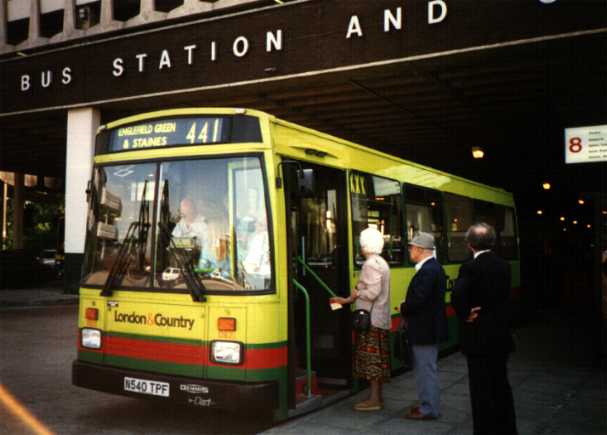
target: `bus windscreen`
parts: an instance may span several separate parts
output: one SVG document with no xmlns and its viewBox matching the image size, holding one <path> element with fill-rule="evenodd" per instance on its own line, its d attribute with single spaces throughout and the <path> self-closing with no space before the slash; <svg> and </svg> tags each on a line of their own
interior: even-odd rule
<svg viewBox="0 0 607 435">
<path fill-rule="evenodd" d="M 224 143 L 251 142 L 262 142 L 259 118 L 243 115 L 230 116 L 222 115 L 154 119 L 143 122 L 125 125 L 103 131 L 98 135 L 96 147 L 97 154 L 101 154 L 151 148 L 177 146 L 202 145 L 208 145 Z"/>
</svg>

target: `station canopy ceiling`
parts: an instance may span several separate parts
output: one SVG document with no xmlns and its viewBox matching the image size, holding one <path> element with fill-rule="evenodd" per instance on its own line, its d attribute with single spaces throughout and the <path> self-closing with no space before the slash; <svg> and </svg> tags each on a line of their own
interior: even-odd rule
<svg viewBox="0 0 607 435">
<path fill-rule="evenodd" d="M 171 107 L 204 106 L 246 107 L 266 111 L 279 117 L 414 161 L 516 192 L 537 188 L 543 179 L 550 179 L 579 191 L 600 191 L 607 180 L 604 166 L 599 164 L 564 166 L 564 127 L 607 124 L 607 34 L 604 27 L 600 31 L 572 33 L 556 37 L 538 38 L 432 55 L 414 57 L 402 62 L 386 63 L 280 80 L 99 104 L 104 122 L 139 112 Z M 64 109 L 0 118 L 1 139 L 0 170 L 23 170 L 27 172 L 61 176 L 65 170 L 66 113 Z M 484 160 L 474 161 L 470 153 L 473 146 L 481 146 L 485 152 Z M 516 26 L 516 22 L 507 22 L 504 26 Z"/>
</svg>

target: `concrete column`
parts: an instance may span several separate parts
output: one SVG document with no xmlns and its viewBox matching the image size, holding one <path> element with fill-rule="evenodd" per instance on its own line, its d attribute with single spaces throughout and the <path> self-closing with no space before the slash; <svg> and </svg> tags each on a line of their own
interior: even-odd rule
<svg viewBox="0 0 607 435">
<path fill-rule="evenodd" d="M 154 0 L 140 0 L 140 12 L 138 15 L 127 21 L 126 26 L 135 26 L 151 22 L 165 19 L 167 13 L 156 11 L 155 5 L 156 1 Z"/>
<path fill-rule="evenodd" d="M 84 32 L 81 30 L 76 28 L 76 0 L 64 0 L 63 26 L 63 30 L 60 34 L 56 35 L 52 38 L 52 42 L 61 41 L 68 39 L 72 37 L 82 36 Z"/>
<path fill-rule="evenodd" d="M 124 23 L 114 19 L 114 0 L 100 0 L 100 20 L 98 24 L 86 30 L 86 34 L 92 34 L 110 31 L 119 29 L 124 27 Z"/>
<path fill-rule="evenodd" d="M 41 12 L 40 7 L 40 0 L 30 0 L 29 30 L 28 37 L 28 41 L 35 41 L 39 39 L 41 35 L 40 34 Z"/>
<path fill-rule="evenodd" d="M 114 20 L 114 15 L 113 0 L 102 0 L 100 5 L 101 9 L 100 16 L 100 25 L 103 27 L 111 25 Z"/>
<path fill-rule="evenodd" d="M 76 29 L 75 4 L 76 0 L 64 0 L 63 26 L 63 34 L 71 34 Z"/>
<path fill-rule="evenodd" d="M 214 11 L 215 10 L 217 10 L 229 7 L 240 5 L 247 3 L 251 3 L 260 0 L 218 0 L 213 3 L 212 3 Z"/>
<path fill-rule="evenodd" d="M 0 54 L 10 52 L 14 50 L 14 46 L 8 43 L 8 0 L 0 0 Z"/>
<path fill-rule="evenodd" d="M 173 18 L 185 16 L 193 14 L 198 13 L 206 12 L 212 10 L 212 3 L 206 1 L 194 0 L 184 0 L 183 5 L 176 8 L 172 10 L 167 14 L 167 18 Z"/>
<path fill-rule="evenodd" d="M 8 0 L 0 0 L 0 49 L 7 45 L 7 22 L 8 24 L 7 17 L 8 13 L 7 8 L 7 4 Z"/>
<path fill-rule="evenodd" d="M 91 176 L 94 152 L 95 135 L 100 123 L 100 115 L 97 109 L 90 108 L 68 110 L 67 129 L 66 174 L 65 181 L 66 188 L 65 195 L 65 234 L 64 238 L 65 260 L 65 284 L 67 293 L 77 293 L 79 285 L 82 263 L 84 256 L 84 245 L 86 229 L 86 218 L 87 210 L 86 193 L 87 183 Z"/>
<path fill-rule="evenodd" d="M 23 249 L 24 247 L 23 221 L 24 211 L 24 174 L 17 171 L 14 175 L 14 187 L 13 210 L 13 233 L 14 249 Z"/>
</svg>

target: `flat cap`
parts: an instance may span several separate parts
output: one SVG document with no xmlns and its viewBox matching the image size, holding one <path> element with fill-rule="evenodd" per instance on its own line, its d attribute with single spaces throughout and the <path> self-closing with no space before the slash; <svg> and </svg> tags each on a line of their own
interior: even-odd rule
<svg viewBox="0 0 607 435">
<path fill-rule="evenodd" d="M 434 237 L 432 234 L 424 232 L 420 232 L 414 236 L 412 240 L 407 244 L 415 246 L 425 249 L 429 249 L 431 250 L 435 248 Z"/>
</svg>

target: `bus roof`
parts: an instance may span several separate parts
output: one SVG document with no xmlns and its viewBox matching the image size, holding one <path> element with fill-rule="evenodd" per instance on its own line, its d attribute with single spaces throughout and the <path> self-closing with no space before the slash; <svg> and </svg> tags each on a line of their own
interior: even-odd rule
<svg viewBox="0 0 607 435">
<path fill-rule="evenodd" d="M 161 110 L 131 116 L 114 121 L 100 127 L 99 132 L 124 125 L 156 118 L 198 115 L 247 115 L 259 117 L 262 125 L 262 130 L 271 129 L 272 145 L 280 154 L 318 163 L 346 169 L 353 169 L 378 175 L 408 183 L 513 207 L 514 201 L 511 193 L 503 189 L 487 185 L 394 156 L 387 153 L 284 120 L 263 111 L 240 108 L 196 107 Z"/>
<path fill-rule="evenodd" d="M 274 137 L 279 141 L 277 145 L 279 149 L 290 148 L 298 154 L 296 150 L 305 152 L 308 147 L 314 147 L 335 163 L 335 166 L 343 166 L 395 179 L 399 181 L 484 200 L 514 207 L 514 201 L 511 193 L 503 189 L 487 185 L 397 157 L 378 150 L 361 145 L 266 114 L 271 122 L 280 129 L 289 129 L 292 133 L 285 133 L 275 132 Z M 344 148 L 350 149 L 350 153 L 344 153 Z"/>
</svg>

